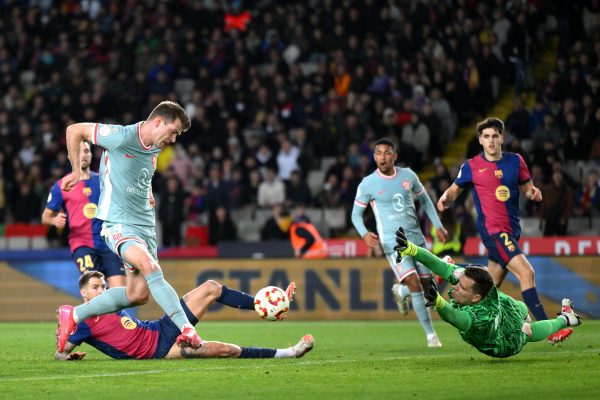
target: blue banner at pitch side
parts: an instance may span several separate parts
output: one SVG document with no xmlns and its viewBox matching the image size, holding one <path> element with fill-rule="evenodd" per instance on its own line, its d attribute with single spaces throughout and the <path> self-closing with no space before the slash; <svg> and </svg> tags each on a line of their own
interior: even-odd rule
<svg viewBox="0 0 600 400">
<path fill-rule="evenodd" d="M 394 282 L 394 276 L 385 259 L 348 259 L 304 260 L 291 259 L 265 260 L 233 259 L 169 260 L 163 260 L 161 264 L 166 278 L 181 296 L 206 280 L 213 279 L 233 288 L 252 294 L 268 284 L 285 288 L 291 280 L 297 283 L 297 294 L 289 316 L 290 320 L 339 320 L 352 319 L 375 320 L 393 320 L 401 318 L 393 301 L 390 289 Z M 66 303 L 77 304 L 80 300 L 77 285 L 78 273 L 71 261 L 20 261 L 0 264 L 0 293 L 9 294 L 0 298 L 0 320 L 26 319 L 41 320 L 54 320 L 57 306 Z M 537 285 L 545 307 L 549 315 L 560 309 L 560 301 L 564 296 L 573 299 L 579 312 L 600 319 L 600 271 L 597 267 L 599 257 L 530 257 L 535 269 Z M 256 320 L 255 312 L 228 308 L 221 305 L 213 305 L 205 317 L 209 320 Z M 148 304 L 138 308 L 138 316 L 144 319 L 150 319 L 162 316 L 162 311 L 151 299 Z M 509 278 L 500 289 L 517 299 L 521 299 L 520 289 L 509 273 Z M 19 303 L 19 314 L 11 313 L 17 296 L 24 296 Z M 412 312 L 406 318 L 416 318 Z"/>
</svg>

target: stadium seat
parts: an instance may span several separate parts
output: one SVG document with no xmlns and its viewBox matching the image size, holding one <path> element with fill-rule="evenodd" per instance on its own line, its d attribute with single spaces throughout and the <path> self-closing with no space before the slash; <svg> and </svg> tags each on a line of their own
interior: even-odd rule
<svg viewBox="0 0 600 400">
<path fill-rule="evenodd" d="M 345 228 L 346 224 L 346 215 L 344 208 L 339 207 L 337 208 L 326 208 L 324 211 L 323 220 L 328 225 L 330 229 L 341 229 Z"/>
<path fill-rule="evenodd" d="M 520 224 L 522 232 L 521 233 L 521 237 L 539 237 L 543 236 L 543 231 L 540 223 L 538 218 L 526 217 L 528 218 L 521 218 Z"/>
<path fill-rule="evenodd" d="M 185 242 L 187 246 L 196 247 L 201 246 L 208 245 L 208 227 L 203 225 L 199 226 L 188 225 L 186 229 L 185 236 Z"/>
<path fill-rule="evenodd" d="M 319 193 L 321 193 L 325 177 L 325 172 L 318 170 L 313 170 L 308 173 L 306 182 L 309 187 L 313 197 L 318 197 Z"/>
<path fill-rule="evenodd" d="M 12 223 L 14 224 L 6 224 L 5 229 L 4 235 L 7 237 L 14 237 L 19 236 L 31 238 L 36 237 L 45 237 L 47 233 L 48 227 L 44 225 L 40 224 Z"/>
</svg>

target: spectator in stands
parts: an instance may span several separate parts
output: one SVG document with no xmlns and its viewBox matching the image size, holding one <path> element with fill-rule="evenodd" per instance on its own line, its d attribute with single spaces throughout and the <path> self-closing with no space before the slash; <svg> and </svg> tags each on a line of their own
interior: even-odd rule
<svg viewBox="0 0 600 400">
<path fill-rule="evenodd" d="M 261 240 L 265 241 L 272 240 L 284 240 L 289 239 L 289 228 L 292 222 L 292 217 L 287 208 L 277 205 L 272 207 L 272 216 L 267 219 L 261 229 Z"/>
<path fill-rule="evenodd" d="M 544 223 L 544 236 L 552 236 L 556 235 L 563 236 L 567 234 L 568 222 L 573 210 L 573 190 L 565 183 L 562 171 L 556 170 L 552 176 L 552 181 L 545 185 L 542 190 L 543 196 L 540 214 L 540 218 Z"/>
<path fill-rule="evenodd" d="M 238 240 L 237 229 L 231 218 L 227 208 L 220 206 L 215 211 L 210 217 L 209 224 L 209 245 L 216 245 L 223 241 L 233 241 Z"/>
<path fill-rule="evenodd" d="M 182 242 L 182 229 L 184 220 L 184 214 L 185 194 L 181 188 L 181 183 L 173 171 L 173 175 L 168 177 L 162 191 L 160 193 L 160 198 L 158 214 L 159 219 L 162 225 L 162 243 L 164 247 L 181 246 Z"/>
<path fill-rule="evenodd" d="M 202 225 L 202 216 L 206 209 L 206 188 L 200 183 L 198 183 L 193 185 L 191 189 L 190 194 L 185 200 L 185 206 L 186 222 L 193 225 Z"/>
<path fill-rule="evenodd" d="M 552 142 L 555 147 L 559 146 L 561 141 L 561 135 L 560 131 L 556 125 L 554 121 L 553 115 L 548 113 L 543 116 L 543 121 L 533 132 L 531 138 L 533 142 L 533 148 L 539 148 L 543 147 L 543 143 L 547 141 Z"/>
<path fill-rule="evenodd" d="M 229 194 L 229 189 L 227 183 L 223 180 L 221 166 L 217 163 L 214 162 L 210 164 L 208 181 L 206 185 L 206 206 L 210 216 L 219 206 L 223 206 L 230 210 L 231 207 L 231 200 Z"/>
<path fill-rule="evenodd" d="M 13 215 L 15 222 L 30 223 L 37 223 L 40 217 L 41 199 L 32 189 L 30 182 L 21 182 L 18 186 L 18 197 L 14 204 Z"/>
<path fill-rule="evenodd" d="M 339 178 L 334 174 L 330 174 L 326 179 L 326 181 L 320 194 L 319 193 L 320 204 L 324 207 L 339 207 L 341 198 L 341 193 L 339 183 Z"/>
<path fill-rule="evenodd" d="M 286 183 L 286 206 L 289 208 L 294 207 L 298 205 L 303 205 L 307 206 L 311 205 L 312 201 L 312 197 L 310 189 L 298 170 L 294 170 L 291 174 L 289 182 Z"/>
<path fill-rule="evenodd" d="M 290 179 L 292 172 L 299 169 L 298 159 L 300 155 L 300 151 L 298 147 L 294 145 L 288 137 L 284 136 L 280 143 L 280 149 L 277 155 L 276 160 L 278 167 L 278 177 L 286 184 Z"/>
<path fill-rule="evenodd" d="M 275 167 L 269 165 L 266 169 L 266 175 L 264 181 L 261 182 L 258 187 L 257 202 L 259 207 L 271 207 L 277 205 L 282 205 L 285 201 L 285 184 L 277 177 L 277 173 Z"/>
<path fill-rule="evenodd" d="M 564 140 L 563 148 L 564 156 L 565 161 L 583 161 L 589 159 L 590 149 L 590 144 L 586 138 L 582 136 L 580 129 L 571 129 L 568 134 L 568 135 Z"/>
<path fill-rule="evenodd" d="M 575 202 L 575 214 L 582 216 L 598 216 L 600 213 L 600 178 L 598 170 L 593 169 L 588 172 L 586 180 L 577 190 Z"/>
<path fill-rule="evenodd" d="M 529 126 L 530 114 L 524 106 L 523 98 L 519 97 L 514 97 L 512 105 L 512 110 L 506 120 L 506 126 L 507 132 L 521 140 L 527 139 L 530 137 Z"/>
</svg>

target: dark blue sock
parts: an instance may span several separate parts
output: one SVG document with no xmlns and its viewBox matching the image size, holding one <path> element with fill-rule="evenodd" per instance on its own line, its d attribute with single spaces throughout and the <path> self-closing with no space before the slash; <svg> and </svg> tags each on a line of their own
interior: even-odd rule
<svg viewBox="0 0 600 400">
<path fill-rule="evenodd" d="M 540 321 L 541 320 L 546 320 L 548 319 L 543 306 L 538 295 L 535 286 L 522 292 L 523 299 L 526 304 L 536 320 Z"/>
<path fill-rule="evenodd" d="M 239 358 L 274 358 L 276 353 L 276 349 L 264 348 L 245 347 L 241 347 L 242 352 Z"/>
<path fill-rule="evenodd" d="M 227 306 L 235 308 L 243 309 L 254 310 L 254 298 L 246 293 L 236 290 L 227 288 L 224 284 L 222 287 L 222 294 L 216 301 Z"/>
</svg>

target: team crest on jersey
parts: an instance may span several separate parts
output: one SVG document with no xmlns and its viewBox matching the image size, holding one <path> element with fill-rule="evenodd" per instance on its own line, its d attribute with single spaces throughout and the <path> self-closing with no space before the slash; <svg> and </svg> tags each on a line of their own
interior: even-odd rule
<svg viewBox="0 0 600 400">
<path fill-rule="evenodd" d="M 408 191 L 409 189 L 410 191 L 410 182 L 407 180 L 403 180 L 402 185 L 404 189 Z"/>
<path fill-rule="evenodd" d="M 89 187 L 84 187 L 82 190 L 83 194 L 88 197 L 91 195 L 92 191 L 93 190 Z"/>
<path fill-rule="evenodd" d="M 494 174 L 496 177 L 496 178 L 501 179 L 503 178 L 503 171 L 501 170 L 496 170 L 495 169 Z"/>
<path fill-rule="evenodd" d="M 106 125 L 102 125 L 98 131 L 98 134 L 103 137 L 109 136 L 111 133 L 111 127 Z"/>
<path fill-rule="evenodd" d="M 154 155 L 152 157 L 152 165 L 154 169 L 156 169 L 157 163 L 157 157 L 158 156 Z"/>
<path fill-rule="evenodd" d="M 132 330 L 136 328 L 137 326 L 137 325 L 131 318 L 125 317 L 121 317 L 121 321 L 120 319 L 121 324 L 124 328 L 128 330 Z"/>
</svg>

